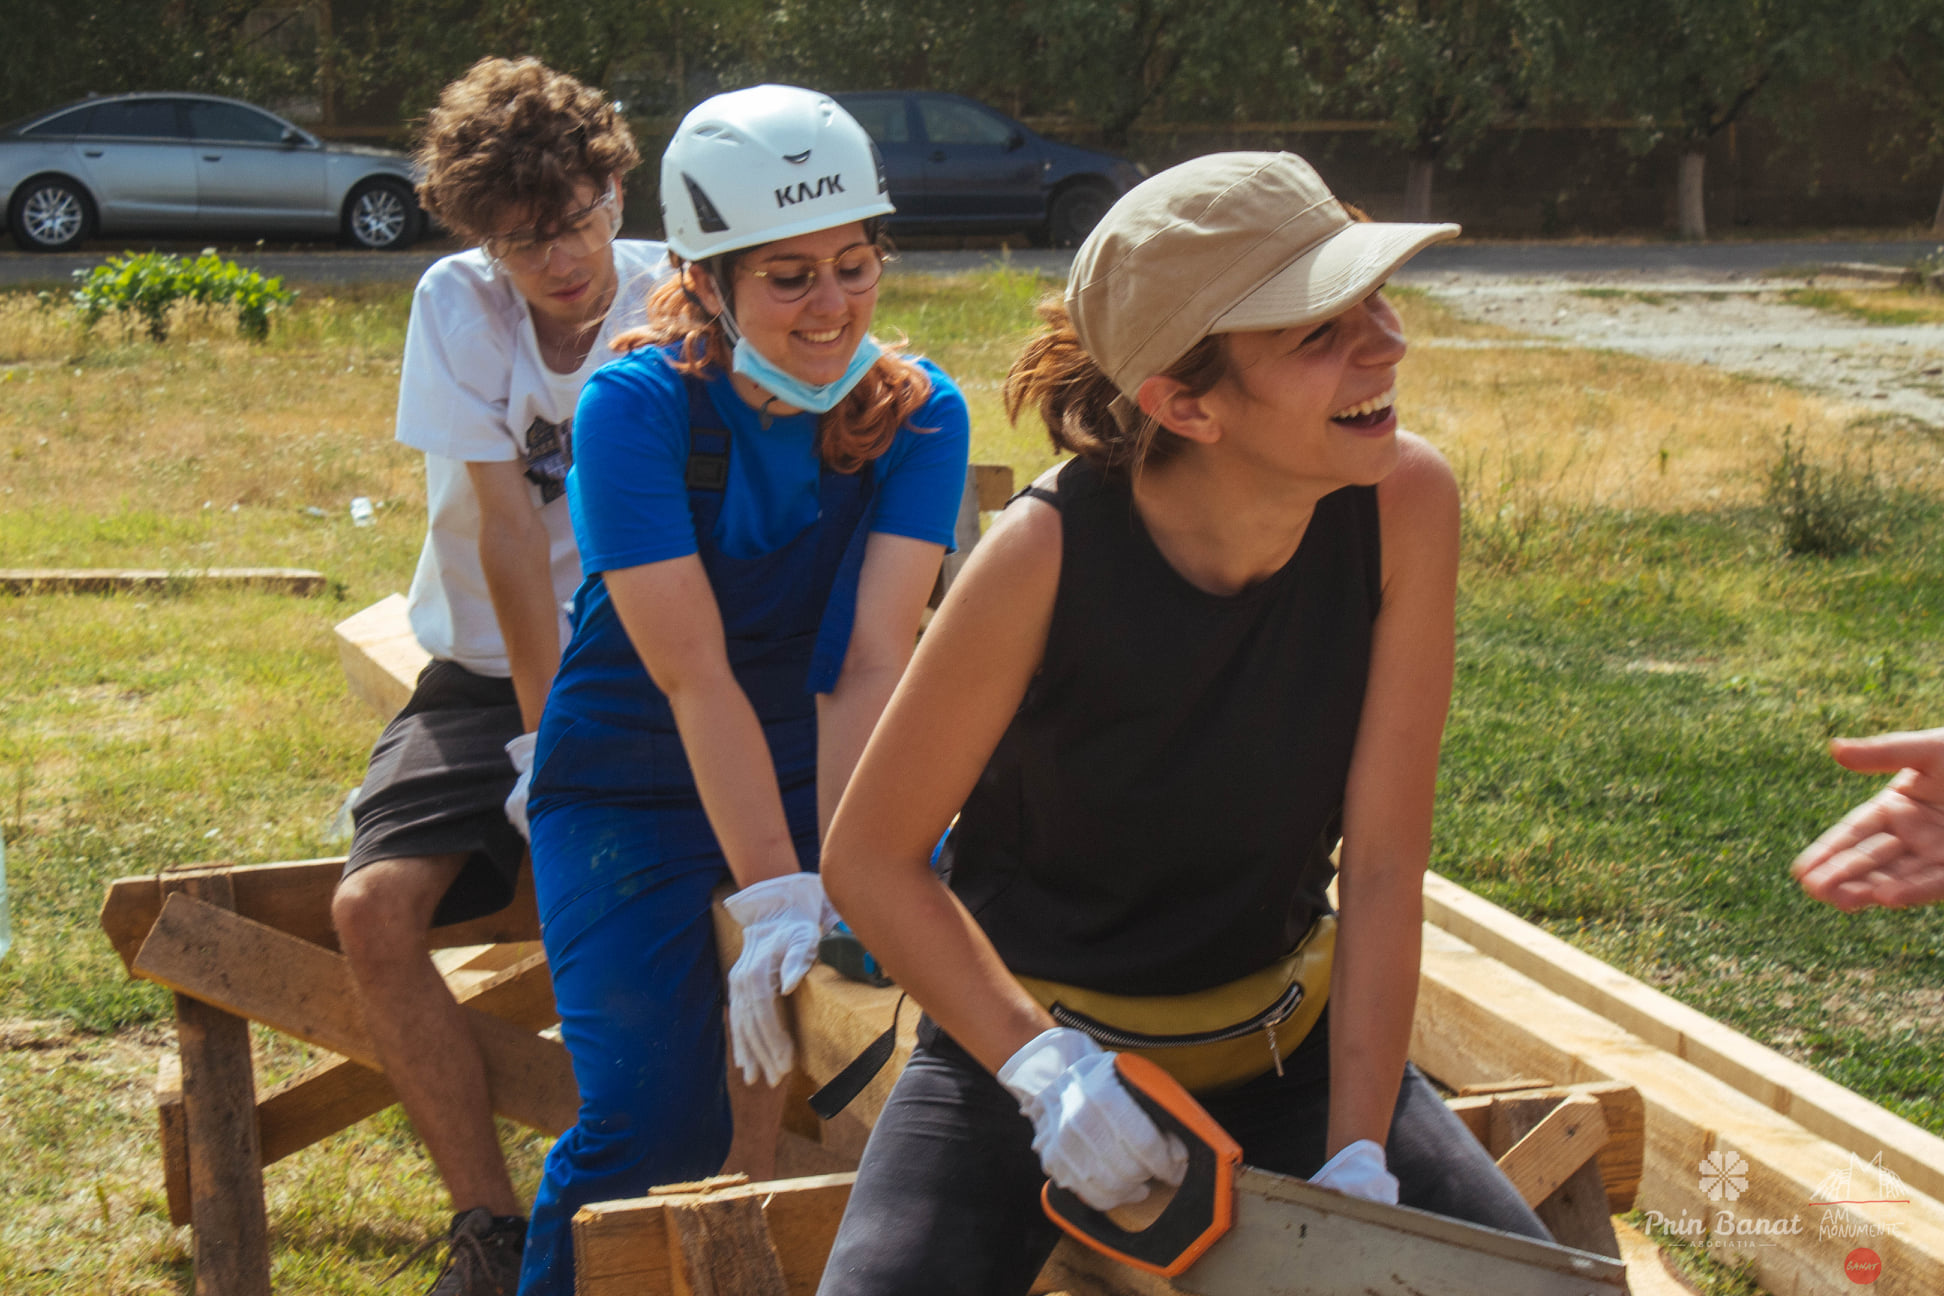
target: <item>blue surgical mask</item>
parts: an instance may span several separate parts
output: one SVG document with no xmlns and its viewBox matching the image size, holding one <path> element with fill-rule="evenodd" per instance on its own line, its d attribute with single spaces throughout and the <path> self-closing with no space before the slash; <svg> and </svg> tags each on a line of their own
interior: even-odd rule
<svg viewBox="0 0 1944 1296">
<path fill-rule="evenodd" d="M 867 333 L 860 342 L 844 374 L 828 384 L 814 385 L 797 378 L 778 367 L 753 346 L 746 337 L 739 337 L 734 346 L 732 367 L 734 372 L 750 379 L 784 404 L 819 414 L 829 411 L 852 391 L 883 353 L 880 345 Z"/>
</svg>

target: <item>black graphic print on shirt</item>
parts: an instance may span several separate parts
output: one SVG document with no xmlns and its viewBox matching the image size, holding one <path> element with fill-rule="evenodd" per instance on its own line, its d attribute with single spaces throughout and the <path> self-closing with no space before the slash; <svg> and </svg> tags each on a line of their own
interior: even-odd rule
<svg viewBox="0 0 1944 1296">
<path fill-rule="evenodd" d="M 526 477 L 540 488 L 543 504 L 551 503 L 563 494 L 565 476 L 572 463 L 572 417 L 557 424 L 536 417 L 526 430 Z"/>
</svg>

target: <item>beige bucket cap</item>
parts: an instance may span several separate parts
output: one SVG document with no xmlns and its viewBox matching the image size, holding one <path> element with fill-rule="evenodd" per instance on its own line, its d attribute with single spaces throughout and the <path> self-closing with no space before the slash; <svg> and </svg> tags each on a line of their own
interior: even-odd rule
<svg viewBox="0 0 1944 1296">
<path fill-rule="evenodd" d="M 1065 301 L 1081 344 L 1121 391 L 1132 399 L 1145 378 L 1164 371 L 1208 334 L 1285 328 L 1333 317 L 1373 291 L 1401 264 L 1432 243 L 1458 236 L 1459 226 L 1358 221 L 1334 197 L 1308 162 L 1288 152 L 1225 152 L 1185 161 L 1144 181 L 1119 199 L 1080 247 L 1068 279 Z"/>
</svg>

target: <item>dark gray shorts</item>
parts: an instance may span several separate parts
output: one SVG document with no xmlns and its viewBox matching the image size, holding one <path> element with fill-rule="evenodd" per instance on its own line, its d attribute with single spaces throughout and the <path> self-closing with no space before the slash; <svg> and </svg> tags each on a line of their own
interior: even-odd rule
<svg viewBox="0 0 1944 1296">
<path fill-rule="evenodd" d="M 504 745 L 524 729 L 512 681 L 478 675 L 453 662 L 435 659 L 425 667 L 406 706 L 386 727 L 374 747 L 365 782 L 353 808 L 354 836 L 344 876 L 377 861 L 463 853 L 467 863 L 434 912 L 433 925 L 461 922 L 496 912 L 511 902 L 527 845 L 504 814 L 504 802 L 517 779 Z"/>
</svg>

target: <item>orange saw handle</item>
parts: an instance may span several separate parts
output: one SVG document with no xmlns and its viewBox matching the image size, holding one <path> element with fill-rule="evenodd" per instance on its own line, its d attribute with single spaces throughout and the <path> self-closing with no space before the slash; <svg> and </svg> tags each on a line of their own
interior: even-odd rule
<svg viewBox="0 0 1944 1296">
<path fill-rule="evenodd" d="M 1042 1207 L 1057 1226 L 1085 1245 L 1133 1267 L 1171 1278 L 1182 1273 L 1230 1228 L 1233 1221 L 1235 1172 L 1241 1163 L 1241 1148 L 1185 1089 L 1155 1063 L 1126 1052 L 1115 1054 L 1117 1078 L 1162 1131 L 1180 1138 L 1189 1153 L 1185 1178 L 1171 1202 L 1146 1228 L 1125 1230 L 1105 1213 L 1093 1209 L 1069 1191 L 1047 1181 L 1042 1192 Z"/>
</svg>

